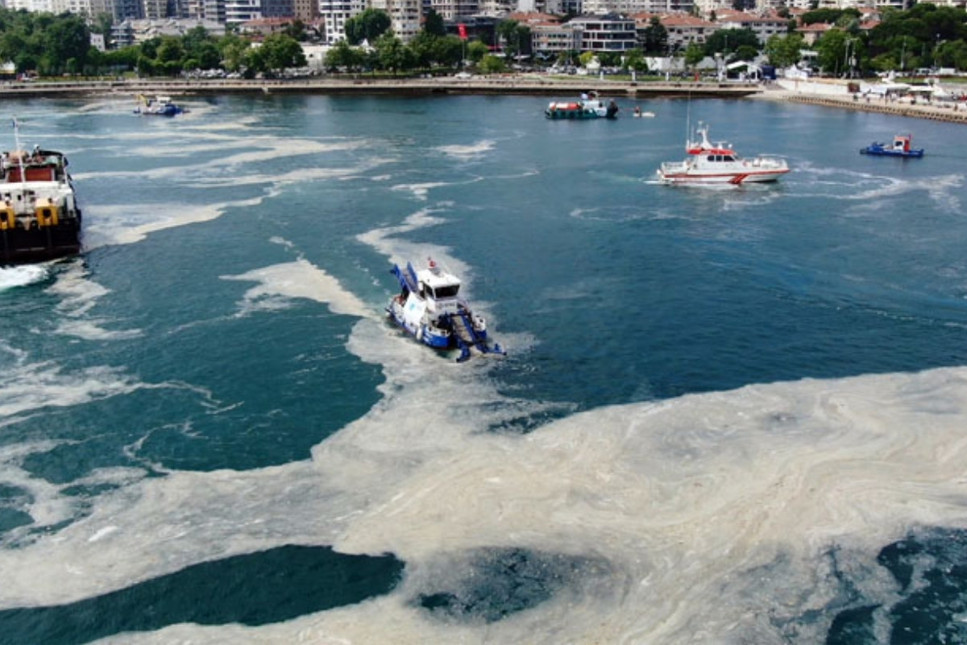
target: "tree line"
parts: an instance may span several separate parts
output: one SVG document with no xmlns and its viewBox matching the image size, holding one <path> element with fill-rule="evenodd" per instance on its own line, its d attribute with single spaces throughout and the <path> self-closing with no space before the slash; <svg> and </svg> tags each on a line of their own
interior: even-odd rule
<svg viewBox="0 0 967 645">
<path fill-rule="evenodd" d="M 683 51 L 670 51 L 667 32 L 655 16 L 638 33 L 640 46 L 630 51 L 593 54 L 579 51 L 559 52 L 554 62 L 565 64 L 586 63 L 595 54 L 602 65 L 646 72 L 645 56 L 680 54 L 690 66 L 711 55 L 725 62 L 755 59 L 761 52 L 778 68 L 801 62 L 804 50 L 815 51 L 814 64 L 834 76 L 864 76 L 890 70 L 902 72 L 930 66 L 967 70 L 967 10 L 924 3 L 907 10 L 883 9 L 882 21 L 871 29 L 862 28 L 860 12 L 854 9 L 816 9 L 803 14 L 798 21 L 790 19 L 787 34 L 771 37 L 763 47 L 750 29 L 723 29 L 711 33 L 703 44 L 693 43 Z M 11 61 L 19 72 L 36 72 L 42 76 L 118 74 L 133 71 L 143 76 L 175 76 L 190 70 L 220 69 L 250 77 L 277 74 L 283 70 L 307 65 L 300 42 L 307 37 L 303 24 L 296 20 L 284 32 L 268 35 L 258 44 L 234 32 L 215 37 L 199 26 L 180 36 L 159 36 L 128 47 L 103 52 L 89 45 L 92 31 L 110 36 L 110 16 L 99 16 L 89 24 L 78 14 L 54 14 L 0 8 L 0 60 Z M 393 33 L 389 16 L 381 10 L 369 9 L 346 21 L 346 39 L 329 50 L 323 62 L 328 71 L 406 73 L 421 70 L 456 70 L 471 64 L 479 73 L 502 73 L 511 59 L 533 55 L 531 29 L 513 19 L 498 22 L 495 34 L 501 45 L 500 55 L 478 38 L 465 40 L 447 32 L 442 18 L 430 9 L 419 34 L 406 44 Z M 833 24 L 809 49 L 795 26 L 817 23 Z"/>
<path fill-rule="evenodd" d="M 0 8 L 0 60 L 12 62 L 18 73 L 35 72 L 41 76 L 80 75 L 96 76 L 134 71 L 143 76 L 176 76 L 185 71 L 201 69 L 219 69 L 251 75 L 276 73 L 284 69 L 305 66 L 307 61 L 295 33 L 277 33 L 268 36 L 257 46 L 249 39 L 234 33 L 216 37 L 200 26 L 192 28 L 182 36 L 158 36 L 118 50 L 101 51 L 91 45 L 92 27 L 80 16 L 68 13 L 58 15 Z M 109 36 L 111 23 L 108 19 L 94 21 L 94 30 Z M 296 33 L 301 25 L 296 23 Z"/>
</svg>

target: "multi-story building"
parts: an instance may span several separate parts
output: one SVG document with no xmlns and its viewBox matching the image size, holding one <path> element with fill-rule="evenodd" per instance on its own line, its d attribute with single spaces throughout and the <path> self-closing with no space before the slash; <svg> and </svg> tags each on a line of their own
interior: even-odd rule
<svg viewBox="0 0 967 645">
<path fill-rule="evenodd" d="M 637 47 L 637 37 L 634 20 L 617 14 L 608 14 L 601 16 L 578 16 L 567 23 L 573 29 L 580 32 L 580 44 L 579 51 L 586 52 L 624 52 Z"/>
<path fill-rule="evenodd" d="M 226 0 L 225 7 L 225 16 L 226 24 L 235 25 L 258 19 L 263 17 L 262 8 L 262 4 L 260 0 Z"/>
<path fill-rule="evenodd" d="M 784 35 L 788 33 L 788 20 L 781 17 L 773 12 L 757 15 L 726 9 L 716 13 L 716 21 L 719 29 L 748 29 L 755 33 L 762 45 L 773 35 Z"/>
<path fill-rule="evenodd" d="M 293 0 L 293 13 L 294 17 L 300 20 L 305 24 L 316 23 L 319 17 L 319 5 L 318 0 Z"/>
<path fill-rule="evenodd" d="M 365 8 L 365 0 L 319 0 L 319 15 L 326 25 L 325 33 L 323 42 L 328 45 L 333 45 L 340 41 L 345 40 L 345 24 L 348 19 L 362 12 Z"/>
<path fill-rule="evenodd" d="M 422 0 L 369 0 L 369 8 L 385 11 L 391 18 L 391 27 L 395 35 L 402 41 L 406 43 L 413 39 L 421 29 L 422 7 Z"/>
<path fill-rule="evenodd" d="M 226 21 L 226 0 L 201 0 L 203 13 L 197 18 L 202 20 L 216 22 L 224 24 Z"/>
<path fill-rule="evenodd" d="M 292 18 L 294 15 L 294 0 L 261 0 L 261 13 L 263 18 Z"/>
<path fill-rule="evenodd" d="M 446 21 L 456 21 L 478 15 L 482 15 L 479 0 L 429 0 L 430 7 Z"/>
<path fill-rule="evenodd" d="M 693 43 L 698 44 L 704 44 L 709 35 L 719 28 L 716 24 L 694 16 L 685 14 L 673 14 L 660 17 L 660 21 L 667 31 L 669 52 L 683 50 Z"/>
<path fill-rule="evenodd" d="M 498 17 L 505 16 L 518 9 L 518 0 L 480 0 L 479 4 L 480 8 L 479 11 L 480 15 Z"/>
<path fill-rule="evenodd" d="M 535 54 L 546 57 L 564 52 L 580 51 L 582 32 L 568 23 L 562 24 L 557 21 L 547 21 L 535 23 L 529 25 L 532 35 L 532 48 Z"/>
</svg>

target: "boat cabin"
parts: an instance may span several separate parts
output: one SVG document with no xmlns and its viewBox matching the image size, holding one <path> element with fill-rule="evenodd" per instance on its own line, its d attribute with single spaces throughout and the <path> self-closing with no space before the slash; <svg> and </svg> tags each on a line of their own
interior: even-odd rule
<svg viewBox="0 0 967 645">
<path fill-rule="evenodd" d="M 912 137 L 909 135 L 898 135 L 894 137 L 893 150 L 903 152 L 910 152 Z"/>
<path fill-rule="evenodd" d="M 426 299 L 428 303 L 435 303 L 436 307 L 430 306 L 438 313 L 455 313 L 457 309 L 457 298 L 461 284 L 459 279 L 453 275 L 441 269 L 435 262 L 431 260 L 428 269 L 420 271 L 418 275 L 419 280 L 420 296 Z"/>
</svg>

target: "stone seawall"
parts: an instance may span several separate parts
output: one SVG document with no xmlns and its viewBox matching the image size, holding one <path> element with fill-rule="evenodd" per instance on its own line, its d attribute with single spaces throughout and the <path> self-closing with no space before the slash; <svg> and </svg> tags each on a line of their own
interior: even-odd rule
<svg viewBox="0 0 967 645">
<path fill-rule="evenodd" d="M 163 95 L 180 96 L 226 94 L 376 94 L 393 95 L 462 94 L 510 94 L 570 97 L 592 89 L 602 96 L 638 98 L 658 97 L 741 98 L 761 91 L 760 87 L 750 84 L 692 82 L 635 82 L 612 81 L 586 77 L 559 78 L 524 76 L 483 77 L 467 79 L 448 77 L 421 79 L 372 79 L 361 77 L 280 80 L 158 80 L 154 79 L 115 81 L 7 83 L 0 85 L 0 98 L 29 97 L 117 95 Z"/>
</svg>

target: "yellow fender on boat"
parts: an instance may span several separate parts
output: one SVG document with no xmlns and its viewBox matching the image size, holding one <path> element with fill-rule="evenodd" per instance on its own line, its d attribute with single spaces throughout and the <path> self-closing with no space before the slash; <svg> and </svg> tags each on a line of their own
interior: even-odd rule
<svg viewBox="0 0 967 645">
<path fill-rule="evenodd" d="M 16 216 L 12 206 L 8 203 L 6 203 L 2 206 L 0 206 L 0 230 L 11 230 L 15 228 L 16 220 Z"/>
<path fill-rule="evenodd" d="M 38 200 L 35 211 L 37 222 L 39 227 L 57 226 L 59 222 L 59 214 L 57 206 L 47 199 Z"/>
</svg>

